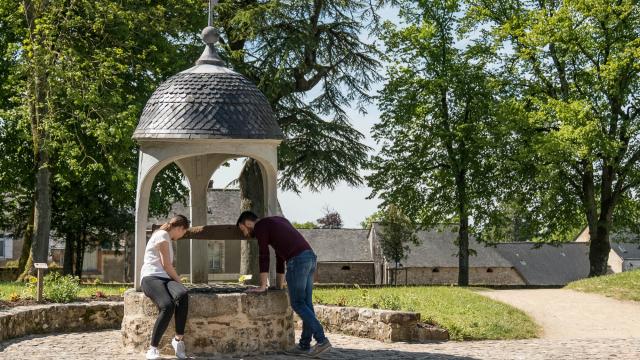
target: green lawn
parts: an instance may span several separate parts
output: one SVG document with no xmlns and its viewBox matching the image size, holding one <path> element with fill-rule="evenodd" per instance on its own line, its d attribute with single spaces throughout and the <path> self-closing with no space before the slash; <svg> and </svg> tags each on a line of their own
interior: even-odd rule
<svg viewBox="0 0 640 360">
<path fill-rule="evenodd" d="M 627 300 L 640 301 L 640 270 L 636 270 L 626 272 L 579 280 L 568 284 L 565 288 L 584 292 L 595 293 L 622 300 Z"/>
<path fill-rule="evenodd" d="M 314 289 L 314 303 L 321 304 L 377 308 L 395 310 L 415 311 L 420 313 L 422 321 L 439 326 L 448 330 L 452 340 L 509 339 L 523 339 L 536 337 L 539 331 L 537 324 L 523 312 L 515 308 L 480 295 L 469 289 L 453 287 L 388 287 L 386 288 L 354 289 Z"/>
<path fill-rule="evenodd" d="M 16 282 L 0 281 L 0 300 L 5 301 L 10 301 L 15 300 L 15 296 L 18 296 L 21 300 L 33 298 L 31 293 L 25 284 Z M 79 296 L 81 298 L 89 298 L 94 297 L 99 290 L 104 296 L 121 296 L 129 286 L 127 285 L 96 285 L 82 284 Z"/>
</svg>

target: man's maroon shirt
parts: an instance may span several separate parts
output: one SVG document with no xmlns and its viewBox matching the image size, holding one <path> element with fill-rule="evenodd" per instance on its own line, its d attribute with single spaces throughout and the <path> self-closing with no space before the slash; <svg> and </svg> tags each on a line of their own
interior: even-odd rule
<svg viewBox="0 0 640 360">
<path fill-rule="evenodd" d="M 254 237 L 258 240 L 259 248 L 259 263 L 260 273 L 269 272 L 269 268 L 270 258 L 268 246 L 272 246 L 276 255 L 276 272 L 281 274 L 284 273 L 284 262 L 296 256 L 306 250 L 312 250 L 312 248 L 299 231 L 296 230 L 288 220 L 283 217 L 277 216 L 262 218 L 254 225 Z"/>
</svg>

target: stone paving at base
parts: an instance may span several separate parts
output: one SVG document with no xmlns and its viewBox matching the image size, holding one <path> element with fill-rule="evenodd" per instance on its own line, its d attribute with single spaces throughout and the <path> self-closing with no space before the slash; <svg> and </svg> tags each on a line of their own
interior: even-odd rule
<svg viewBox="0 0 640 360">
<path fill-rule="evenodd" d="M 535 360 L 540 359 L 640 359 L 640 338 L 635 338 L 617 339 L 619 338 L 570 340 L 548 339 L 540 339 L 509 341 L 496 341 L 448 342 L 424 344 L 388 343 L 336 334 L 328 334 L 335 348 L 320 358 L 328 360 L 336 360 L 351 359 L 355 360 L 412 359 L 454 360 L 493 359 Z M 143 354 L 123 352 L 119 329 L 94 332 L 45 335 L 39 336 L 33 335 L 0 343 L 0 359 L 62 359 L 69 360 L 94 359 L 99 360 L 144 359 Z M 243 358 L 247 360 L 292 360 L 296 357 L 275 354 Z M 229 359 L 222 356 L 208 359 Z M 196 359 L 207 359 L 203 356 Z"/>
</svg>

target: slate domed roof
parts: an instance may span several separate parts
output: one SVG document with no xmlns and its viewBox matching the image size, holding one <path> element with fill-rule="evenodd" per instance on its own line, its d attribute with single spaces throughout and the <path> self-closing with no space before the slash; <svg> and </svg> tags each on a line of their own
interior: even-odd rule
<svg viewBox="0 0 640 360">
<path fill-rule="evenodd" d="M 135 140 L 201 139 L 282 139 L 282 134 L 267 99 L 254 84 L 243 76 L 227 68 L 217 54 L 213 45 L 219 37 L 213 28 L 208 27 L 203 30 L 202 36 L 207 46 L 195 66 L 171 77 L 158 87 L 147 102 L 133 136 Z"/>
</svg>

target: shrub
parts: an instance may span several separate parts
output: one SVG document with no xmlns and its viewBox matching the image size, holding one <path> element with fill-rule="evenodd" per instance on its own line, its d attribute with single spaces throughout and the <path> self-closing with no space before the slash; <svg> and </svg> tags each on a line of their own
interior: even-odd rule
<svg viewBox="0 0 640 360">
<path fill-rule="evenodd" d="M 44 277 L 44 288 L 43 295 L 45 299 L 55 302 L 64 303 L 70 302 L 76 299 L 80 291 L 79 279 L 70 275 L 63 276 L 56 272 L 51 272 Z"/>
<path fill-rule="evenodd" d="M 20 295 L 15 292 L 12 292 L 9 296 L 9 301 L 14 302 L 16 302 L 20 300 Z"/>
<path fill-rule="evenodd" d="M 395 294 L 381 294 L 379 301 L 380 308 L 388 310 L 397 310 L 395 311 L 401 310 L 401 300 L 399 296 Z"/>
</svg>

